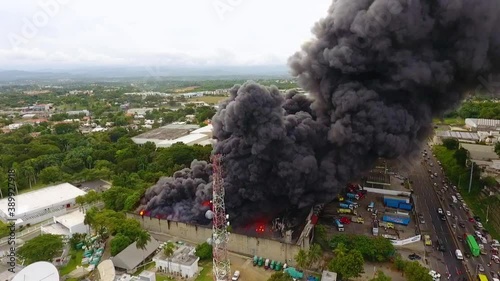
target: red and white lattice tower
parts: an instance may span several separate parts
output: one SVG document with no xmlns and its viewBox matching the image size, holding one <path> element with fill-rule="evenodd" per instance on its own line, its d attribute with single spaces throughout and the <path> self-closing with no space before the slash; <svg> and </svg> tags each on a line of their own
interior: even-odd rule
<svg viewBox="0 0 500 281">
<path fill-rule="evenodd" d="M 228 216 L 226 216 L 224 198 L 225 194 L 222 175 L 222 155 L 218 154 L 212 156 L 213 180 L 212 184 L 213 190 L 213 196 L 212 203 L 214 215 L 213 220 L 213 231 L 212 235 L 213 255 L 213 281 L 229 281 L 231 277 L 230 263 L 227 250 L 228 236 L 227 225 L 228 227 Z"/>
</svg>

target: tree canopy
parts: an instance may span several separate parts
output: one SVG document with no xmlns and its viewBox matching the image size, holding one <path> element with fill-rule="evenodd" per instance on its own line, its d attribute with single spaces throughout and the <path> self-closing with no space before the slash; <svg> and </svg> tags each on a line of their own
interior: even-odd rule
<svg viewBox="0 0 500 281">
<path fill-rule="evenodd" d="M 200 259 L 201 260 L 207 260 L 212 259 L 212 245 L 211 245 L 206 242 L 203 243 L 198 245 L 195 250 L 196 251 L 195 253 Z"/>
<path fill-rule="evenodd" d="M 338 273 L 343 280 L 347 280 L 354 277 L 359 277 L 363 271 L 364 265 L 364 261 L 362 253 L 358 250 L 354 249 L 349 251 L 347 249 L 343 243 L 339 243 L 334 251 L 335 256 L 328 265 L 328 270 Z"/>
<path fill-rule="evenodd" d="M 280 272 L 276 272 L 272 274 L 268 281 L 293 281 L 293 278 L 288 274 L 281 271 Z"/>
<path fill-rule="evenodd" d="M 47 261 L 51 262 L 54 257 L 59 253 L 62 253 L 63 243 L 62 239 L 60 236 L 48 234 L 43 234 L 26 242 L 18 251 L 19 256 L 25 259 L 25 264 L 29 264 L 40 261 Z"/>
<path fill-rule="evenodd" d="M 377 262 L 381 262 L 388 261 L 392 257 L 395 252 L 395 248 L 389 240 L 383 237 L 370 237 L 362 235 L 346 234 L 340 234 L 334 236 L 330 241 L 331 247 L 335 249 L 338 244 L 343 244 L 346 248 L 358 250 L 362 254 L 363 258 L 369 261 Z"/>
</svg>

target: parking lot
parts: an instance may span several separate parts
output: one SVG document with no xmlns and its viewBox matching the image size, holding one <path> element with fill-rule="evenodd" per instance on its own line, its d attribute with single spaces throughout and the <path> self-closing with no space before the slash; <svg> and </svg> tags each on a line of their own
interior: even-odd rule
<svg viewBox="0 0 500 281">
<path fill-rule="evenodd" d="M 368 210 L 368 205 L 372 202 L 374 202 L 374 209 L 378 211 L 376 218 L 381 221 L 384 214 L 394 214 L 395 210 L 396 209 L 386 208 L 383 203 L 383 195 L 368 192 L 363 199 L 356 201 L 359 207 L 355 209 L 357 216 L 350 214 L 338 214 L 337 210 L 340 209 L 340 202 L 333 202 L 325 206 L 319 222 L 327 227 L 328 234 L 332 235 L 340 233 L 335 224 L 335 219 L 358 217 L 363 218 L 363 223 L 357 223 L 353 221 L 347 224 L 343 222 L 344 229 L 344 233 L 363 234 L 373 235 L 373 227 L 372 225 L 375 218 L 372 212 Z M 393 224 L 394 228 L 379 227 L 379 235 L 386 235 L 402 240 L 416 235 L 416 226 L 412 217 L 408 226 Z"/>
</svg>

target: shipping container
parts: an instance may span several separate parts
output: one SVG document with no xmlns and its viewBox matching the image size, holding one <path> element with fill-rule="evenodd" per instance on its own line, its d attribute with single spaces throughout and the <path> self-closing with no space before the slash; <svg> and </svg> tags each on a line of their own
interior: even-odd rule
<svg viewBox="0 0 500 281">
<path fill-rule="evenodd" d="M 351 199 L 359 200 L 359 195 L 357 194 L 351 193 L 347 193 L 347 197 Z"/>
<path fill-rule="evenodd" d="M 404 225 L 407 226 L 410 222 L 410 218 L 397 217 L 393 216 L 384 215 L 382 219 L 384 222 L 388 222 L 396 224 Z"/>
<path fill-rule="evenodd" d="M 405 203 L 410 203 L 410 199 L 406 197 L 390 196 L 384 196 L 384 202 L 388 199 L 393 199 L 391 200 L 399 201 Z"/>
<path fill-rule="evenodd" d="M 407 203 L 400 203 L 398 208 L 401 209 L 409 211 L 413 210 L 412 209 L 412 205 Z"/>
</svg>

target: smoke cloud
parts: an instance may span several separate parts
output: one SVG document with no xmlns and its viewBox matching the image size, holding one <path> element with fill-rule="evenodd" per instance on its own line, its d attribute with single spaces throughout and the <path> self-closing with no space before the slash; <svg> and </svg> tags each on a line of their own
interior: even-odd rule
<svg viewBox="0 0 500 281">
<path fill-rule="evenodd" d="M 380 157 L 390 159 L 406 157 L 419 148 L 432 131 L 432 119 L 455 107 L 468 94 L 479 86 L 479 78 L 498 73 L 500 69 L 500 6 L 499 0 L 444 0 L 432 1 L 380 0 L 338 0 L 333 2 L 326 17 L 318 22 L 313 29 L 314 39 L 306 43 L 289 61 L 293 76 L 297 77 L 300 86 L 310 94 L 309 98 L 294 91 L 282 94 L 274 87 L 265 87 L 252 82 L 232 88 L 230 98 L 222 104 L 213 120 L 214 136 L 218 141 L 213 152 L 224 154 L 226 201 L 228 213 L 242 222 L 289 208 L 298 208 L 332 200 L 344 185 L 369 170 Z M 200 222 L 208 208 L 201 203 L 211 197 L 210 164 L 194 162 L 191 169 L 182 170 L 172 178 L 162 179 L 145 194 L 146 209 L 175 219 Z"/>
</svg>

